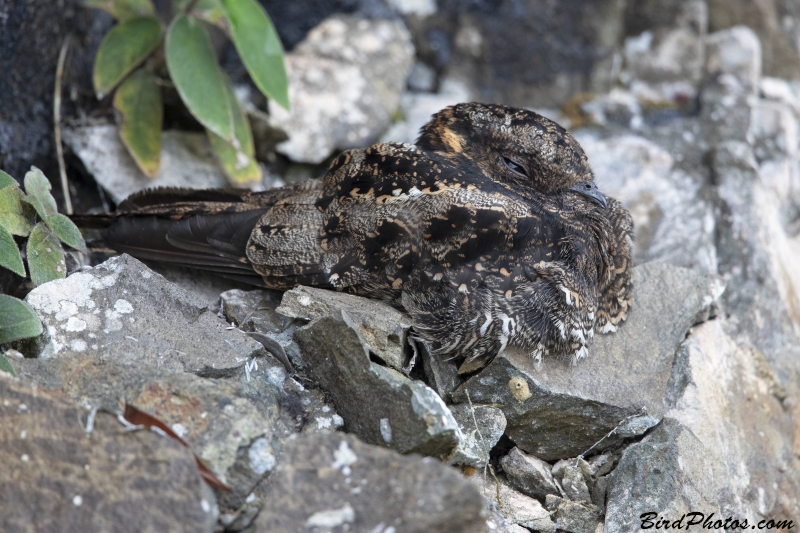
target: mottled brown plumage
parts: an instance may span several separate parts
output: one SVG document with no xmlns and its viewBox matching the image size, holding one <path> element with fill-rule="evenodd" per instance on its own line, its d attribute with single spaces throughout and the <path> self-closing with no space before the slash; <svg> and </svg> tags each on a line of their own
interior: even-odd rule
<svg viewBox="0 0 800 533">
<path fill-rule="evenodd" d="M 612 331 L 625 318 L 630 301 L 632 221 L 622 204 L 598 192 L 585 154 L 573 137 L 557 124 L 533 112 L 492 105 L 462 104 L 440 111 L 423 129 L 416 145 L 387 143 L 341 153 L 322 181 L 262 192 L 162 190 L 135 195 L 119 206 L 104 237 L 111 247 L 135 256 L 198 267 L 271 288 L 288 289 L 299 284 L 325 287 L 386 300 L 412 315 L 418 335 L 429 341 L 437 355 L 462 361 L 460 373 L 478 370 L 510 343 L 529 349 L 537 359 L 546 354 L 583 358 L 595 330 Z"/>
</svg>

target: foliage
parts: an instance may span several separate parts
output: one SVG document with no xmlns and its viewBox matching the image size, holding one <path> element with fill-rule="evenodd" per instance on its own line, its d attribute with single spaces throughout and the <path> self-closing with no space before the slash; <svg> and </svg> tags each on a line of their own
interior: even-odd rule
<svg viewBox="0 0 800 533">
<path fill-rule="evenodd" d="M 78 228 L 65 216 L 57 212 L 56 202 L 50 193 L 50 183 L 39 169 L 33 167 L 24 178 L 24 192 L 13 178 L 0 170 L 0 268 L 6 268 L 23 277 L 29 272 L 32 282 L 37 285 L 66 277 L 66 265 L 62 243 L 86 253 L 85 244 Z M 7 295 L 0 295 L 0 344 L 36 336 L 42 333 L 42 324 L 35 312 L 27 303 Z M 27 263 L 27 271 L 18 242 L 26 239 L 25 252 Z"/>
<path fill-rule="evenodd" d="M 163 109 L 156 71 L 163 63 L 180 97 L 190 112 L 206 129 L 212 149 L 226 176 L 235 185 L 261 180 L 261 171 L 256 162 L 252 133 L 243 110 L 234 95 L 231 81 L 218 64 L 207 27 L 212 25 L 222 30 L 232 41 L 253 81 L 263 94 L 288 110 L 288 83 L 281 44 L 272 22 L 257 0 L 172 0 L 172 15 L 167 26 L 160 20 L 151 0 L 84 0 L 85 5 L 105 10 L 117 19 L 118 23 L 103 39 L 95 61 L 93 81 L 99 99 L 114 91 L 113 103 L 119 125 L 122 141 L 142 172 L 149 177 L 155 177 L 160 163 L 161 135 Z"/>
</svg>

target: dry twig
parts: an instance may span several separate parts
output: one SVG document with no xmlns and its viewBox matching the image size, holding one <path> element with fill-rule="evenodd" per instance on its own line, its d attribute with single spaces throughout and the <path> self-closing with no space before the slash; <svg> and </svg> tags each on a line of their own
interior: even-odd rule
<svg viewBox="0 0 800 533">
<path fill-rule="evenodd" d="M 61 181 L 61 186 L 64 197 L 65 209 L 66 214 L 70 215 L 73 214 L 72 204 L 67 179 L 62 145 L 60 124 L 61 120 L 61 104 L 62 82 L 63 72 L 67 53 L 70 41 L 70 35 L 67 35 L 61 48 L 58 59 L 55 81 L 54 98 L 53 104 L 54 106 L 54 134 Z"/>
</svg>

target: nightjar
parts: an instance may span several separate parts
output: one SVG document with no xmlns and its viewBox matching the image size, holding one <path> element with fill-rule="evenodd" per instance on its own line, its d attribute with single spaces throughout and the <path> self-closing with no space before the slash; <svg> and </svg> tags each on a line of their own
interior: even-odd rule
<svg viewBox="0 0 800 533">
<path fill-rule="evenodd" d="M 388 301 L 411 315 L 417 335 L 428 342 L 434 354 L 458 361 L 460 373 L 471 373 L 486 365 L 510 343 L 528 350 L 537 360 L 546 354 L 582 359 L 595 332 L 614 332 L 630 306 L 633 223 L 622 203 L 599 192 L 585 153 L 572 135 L 554 122 L 532 111 L 469 102 L 444 109 L 425 125 L 416 144 L 386 143 L 340 153 L 323 179 L 261 192 L 161 189 L 137 193 L 120 204 L 116 212 L 92 220 L 107 227 L 104 238 L 110 247 L 145 260 L 165 261 L 203 269 L 268 288 L 286 290 L 298 285 L 322 287 Z M 76 217 L 85 224 L 90 217 Z"/>
</svg>

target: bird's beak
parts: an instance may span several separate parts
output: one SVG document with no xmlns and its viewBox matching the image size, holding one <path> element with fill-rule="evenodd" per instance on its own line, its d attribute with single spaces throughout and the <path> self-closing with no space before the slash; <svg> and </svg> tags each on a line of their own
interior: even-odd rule
<svg viewBox="0 0 800 533">
<path fill-rule="evenodd" d="M 599 190 L 594 182 L 590 181 L 582 181 L 570 188 L 570 190 L 587 197 L 599 205 L 604 209 L 608 207 L 606 198 Z"/>
</svg>

